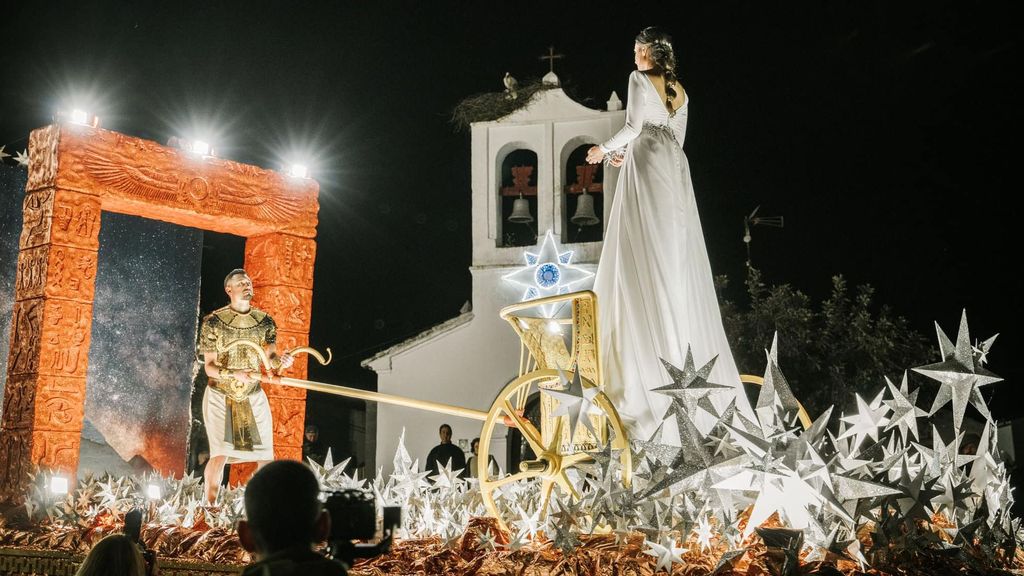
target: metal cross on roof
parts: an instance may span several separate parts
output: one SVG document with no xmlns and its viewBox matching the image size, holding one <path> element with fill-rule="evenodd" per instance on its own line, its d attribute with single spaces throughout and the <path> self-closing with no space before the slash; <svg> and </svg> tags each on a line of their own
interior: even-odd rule
<svg viewBox="0 0 1024 576">
<path fill-rule="evenodd" d="M 538 59 L 545 60 L 549 60 L 549 64 L 550 72 L 553 73 L 553 68 L 554 60 L 564 58 L 564 54 L 555 54 L 553 46 L 549 46 L 549 51 L 547 55 L 543 55 Z"/>
</svg>

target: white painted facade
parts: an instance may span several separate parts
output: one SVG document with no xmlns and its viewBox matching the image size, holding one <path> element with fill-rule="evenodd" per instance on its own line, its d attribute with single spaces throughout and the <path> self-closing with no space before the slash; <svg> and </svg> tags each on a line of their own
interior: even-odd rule
<svg viewBox="0 0 1024 576">
<path fill-rule="evenodd" d="M 498 316 L 500 309 L 521 299 L 524 290 L 509 284 L 501 278 L 523 265 L 523 251 L 537 248 L 501 247 L 501 165 L 507 154 L 517 149 L 529 149 L 537 154 L 537 229 L 540 242 L 549 228 L 561 250 L 575 250 L 573 264 L 595 273 L 602 243 L 562 244 L 564 168 L 569 156 L 578 145 L 602 143 L 622 127 L 626 116 L 616 95 L 609 100 L 609 111 L 594 110 L 576 103 L 558 87 L 538 92 L 529 105 L 497 121 L 475 123 L 471 127 L 472 237 L 472 311 L 458 316 L 363 361 L 362 366 L 376 371 L 379 392 L 450 404 L 486 411 L 504 385 L 517 376 L 520 342 L 510 326 Z M 405 444 L 411 456 L 423 465 L 429 450 L 439 442 L 438 429 L 443 422 L 453 427 L 453 443 L 478 437 L 482 422 L 379 403 L 376 407 L 376 465 L 389 475 L 401 429 L 406 429 Z M 606 224 L 617 175 L 613 168 L 604 177 L 604 211 L 601 226 Z M 492 450 L 502 468 L 506 468 L 504 443 L 495 437 Z M 544 81 L 557 85 L 557 77 L 549 73 Z"/>
</svg>

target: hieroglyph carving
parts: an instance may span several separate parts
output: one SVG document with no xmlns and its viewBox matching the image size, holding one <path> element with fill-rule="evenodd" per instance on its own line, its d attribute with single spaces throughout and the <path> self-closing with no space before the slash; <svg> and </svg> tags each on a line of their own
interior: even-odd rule
<svg viewBox="0 0 1024 576">
<path fill-rule="evenodd" d="M 286 285 L 307 288 L 312 288 L 315 256 L 315 240 L 280 234 L 274 234 L 250 239 L 246 242 L 246 261 L 261 261 L 267 265 L 255 269 L 249 274 L 256 285 Z"/>
<path fill-rule="evenodd" d="M 43 315 L 43 299 L 34 299 L 15 303 L 13 310 L 13 315 L 8 366 L 8 374 L 12 376 L 20 374 L 34 373 L 38 371 Z M 5 410 L 5 416 L 10 414 Z"/>
<path fill-rule="evenodd" d="M 21 250 L 39 246 L 49 243 L 95 250 L 98 248 L 98 236 L 100 213 L 100 202 L 96 197 L 69 191 L 50 188 L 27 194 L 23 203 L 23 226 L 19 244 Z"/>
</svg>

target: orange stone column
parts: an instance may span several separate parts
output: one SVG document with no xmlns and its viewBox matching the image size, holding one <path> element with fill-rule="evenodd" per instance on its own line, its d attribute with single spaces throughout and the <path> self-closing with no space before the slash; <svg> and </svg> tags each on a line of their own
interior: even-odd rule
<svg viewBox="0 0 1024 576">
<path fill-rule="evenodd" d="M 253 280 L 255 295 L 253 304 L 273 316 L 278 330 L 277 350 L 281 352 L 295 347 L 308 345 L 311 311 L 314 265 L 316 245 L 315 240 L 282 233 L 274 233 L 247 238 L 244 267 Z M 306 390 L 285 386 L 264 384 L 264 388 L 268 396 L 273 417 L 275 458 L 302 460 Z M 299 355 L 292 367 L 285 372 L 287 376 L 306 379 L 309 356 Z M 232 465 L 230 481 L 234 484 L 246 481 L 256 466 L 250 465 Z"/>
<path fill-rule="evenodd" d="M 87 360 L 90 340 L 100 221 L 101 203 L 97 195 L 59 188 L 43 169 L 50 164 L 35 163 L 30 169 L 30 177 L 24 201 L 23 227 L 20 240 L 3 416 L 0 426 L 0 501 L 22 502 L 28 474 L 33 464 L 63 472 L 73 478 L 76 474 L 84 412 Z M 36 130 L 30 139 L 30 157 L 46 157 L 52 134 Z"/>
</svg>

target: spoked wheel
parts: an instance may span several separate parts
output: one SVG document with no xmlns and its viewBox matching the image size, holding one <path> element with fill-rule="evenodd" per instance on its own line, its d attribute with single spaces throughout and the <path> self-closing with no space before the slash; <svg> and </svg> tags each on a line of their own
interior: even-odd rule
<svg viewBox="0 0 1024 576">
<path fill-rule="evenodd" d="M 495 498 L 497 489 L 515 482 L 539 479 L 541 517 L 546 516 L 552 492 L 556 486 L 564 493 L 578 500 L 581 489 L 567 473 L 569 469 L 593 459 L 586 451 L 599 449 L 610 440 L 614 449 L 618 449 L 622 473 L 621 481 L 624 487 L 630 487 L 632 470 L 632 459 L 628 444 L 628 436 L 618 412 L 604 392 L 598 392 L 592 402 L 601 412 L 590 416 L 597 438 L 581 425 L 574 436 L 570 437 L 571 426 L 567 416 L 551 416 L 550 411 L 557 407 L 558 401 L 543 394 L 547 388 L 557 390 L 560 379 L 559 370 L 541 369 L 522 375 L 507 385 L 497 397 L 489 411 L 481 432 L 477 468 L 483 501 L 489 513 L 497 519 L 502 529 L 508 530 L 507 516 L 510 512 L 500 510 Z M 519 470 L 504 477 L 489 476 L 488 463 L 491 453 L 492 437 L 499 424 L 518 429 L 537 458 L 520 462 Z M 540 421 L 534 422 L 523 416 L 528 398 L 538 392 L 543 393 Z M 590 380 L 581 377 L 583 389 L 590 390 L 596 387 Z M 576 375 L 571 372 L 562 372 L 571 381 Z"/>
</svg>

